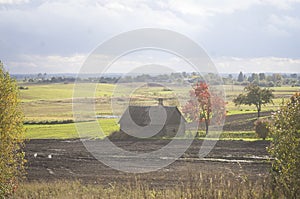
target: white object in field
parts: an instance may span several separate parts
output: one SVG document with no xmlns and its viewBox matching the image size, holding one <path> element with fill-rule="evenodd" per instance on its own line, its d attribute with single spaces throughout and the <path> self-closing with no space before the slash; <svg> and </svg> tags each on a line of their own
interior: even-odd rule
<svg viewBox="0 0 300 199">
<path fill-rule="evenodd" d="M 50 155 L 49 153 L 48 158 L 51 159 L 52 157 L 51 153 Z"/>
<path fill-rule="evenodd" d="M 54 173 L 51 169 L 47 168 L 47 169 L 50 174 L 54 175 Z"/>
<path fill-rule="evenodd" d="M 34 153 L 34 158 L 38 157 L 37 156 L 37 153 Z"/>
</svg>

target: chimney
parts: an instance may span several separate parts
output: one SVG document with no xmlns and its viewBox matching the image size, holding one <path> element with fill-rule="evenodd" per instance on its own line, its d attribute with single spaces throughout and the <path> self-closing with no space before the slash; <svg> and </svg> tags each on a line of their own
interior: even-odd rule
<svg viewBox="0 0 300 199">
<path fill-rule="evenodd" d="M 159 106 L 163 106 L 163 98 L 158 98 L 158 104 Z"/>
</svg>

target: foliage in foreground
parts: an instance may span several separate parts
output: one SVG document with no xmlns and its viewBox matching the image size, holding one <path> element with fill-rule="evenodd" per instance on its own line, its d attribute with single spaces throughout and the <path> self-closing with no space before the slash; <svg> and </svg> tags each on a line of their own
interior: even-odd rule
<svg viewBox="0 0 300 199">
<path fill-rule="evenodd" d="M 67 198 L 99 198 L 103 199 L 107 198 L 134 199 L 146 198 L 151 199 L 163 199 L 184 198 L 188 199 L 203 198 L 214 198 L 218 199 L 229 198 L 273 198 L 272 191 L 269 185 L 268 178 L 262 178 L 254 182 L 250 182 L 246 177 L 240 176 L 225 176 L 224 174 L 208 176 L 196 172 L 192 174 L 187 174 L 189 178 L 188 182 L 183 182 L 179 184 L 168 187 L 162 185 L 152 188 L 146 183 L 136 178 L 135 182 L 121 183 L 109 183 L 107 186 L 91 184 L 85 184 L 78 181 L 72 181 L 40 182 L 32 182 L 23 184 L 14 195 L 14 198 L 20 198 L 24 199 L 29 198 L 56 198 L 60 199 Z"/>
<path fill-rule="evenodd" d="M 24 154 L 21 149 L 23 145 L 24 128 L 23 127 L 23 116 L 20 108 L 18 96 L 18 90 L 15 81 L 11 79 L 8 73 L 4 71 L 4 70 L 2 65 L 0 61 L 0 199 L 12 193 L 16 187 L 18 183 L 18 179 L 24 174 L 24 165 L 25 161 L 24 158 Z"/>
<path fill-rule="evenodd" d="M 274 157 L 272 164 L 272 175 L 275 187 L 273 188 L 277 192 L 282 193 L 288 198 L 296 198 L 300 196 L 300 171 L 299 167 L 300 163 L 300 93 L 296 93 L 286 104 L 287 105 L 281 107 L 280 110 L 273 115 L 274 124 L 270 128 L 271 135 L 273 139 L 271 146 L 269 149 L 270 154 Z"/>
</svg>

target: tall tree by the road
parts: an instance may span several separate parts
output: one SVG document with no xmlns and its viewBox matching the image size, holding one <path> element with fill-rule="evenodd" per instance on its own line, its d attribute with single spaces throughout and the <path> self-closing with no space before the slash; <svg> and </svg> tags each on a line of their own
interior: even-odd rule
<svg viewBox="0 0 300 199">
<path fill-rule="evenodd" d="M 272 99 L 274 98 L 273 91 L 274 90 L 268 89 L 266 88 L 262 89 L 258 86 L 253 84 L 250 84 L 244 88 L 245 94 L 239 94 L 233 101 L 237 107 L 237 105 L 240 105 L 244 104 L 247 105 L 255 105 L 257 110 L 257 115 L 259 119 L 260 115 L 260 114 L 262 106 L 268 103 L 273 103 Z"/>
<path fill-rule="evenodd" d="M 217 95 L 211 92 L 210 92 L 208 84 L 201 82 L 202 83 L 197 83 L 190 92 L 190 99 L 187 103 L 183 108 L 183 112 L 186 117 L 193 121 L 204 122 L 205 124 L 205 130 L 207 136 L 209 128 L 211 118 L 213 117 L 217 120 L 215 121 L 221 121 L 223 117 L 224 119 L 225 113 L 225 103 L 222 98 L 221 98 Z M 199 136 L 199 132 L 197 132 L 197 137 Z"/>
<path fill-rule="evenodd" d="M 4 198 L 10 195 L 14 191 L 17 186 L 18 181 L 21 176 L 25 173 L 24 168 L 25 159 L 24 161 L 24 153 L 22 152 L 24 131 L 23 122 L 23 115 L 20 106 L 18 95 L 18 89 L 16 83 L 4 69 L 2 64 L 0 61 L 0 198 Z"/>
<path fill-rule="evenodd" d="M 238 81 L 239 82 L 243 82 L 244 80 L 244 76 L 242 72 L 240 72 L 238 76 L 237 82 Z"/>
<path fill-rule="evenodd" d="M 261 81 L 266 79 L 266 77 L 265 73 L 259 73 L 259 80 Z"/>
</svg>

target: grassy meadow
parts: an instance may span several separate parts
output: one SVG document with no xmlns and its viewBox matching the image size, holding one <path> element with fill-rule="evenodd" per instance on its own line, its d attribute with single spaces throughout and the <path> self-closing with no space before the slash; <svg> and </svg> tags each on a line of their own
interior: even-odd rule
<svg viewBox="0 0 300 199">
<path fill-rule="evenodd" d="M 28 87 L 28 90 L 20 90 L 22 106 L 25 114 L 25 121 L 32 124 L 26 124 L 26 138 L 33 139 L 44 138 L 42 139 L 53 138 L 61 139 L 70 138 L 78 138 L 75 123 L 65 123 L 62 121 L 73 121 L 72 100 L 74 84 L 53 83 L 51 84 L 24 84 L 20 83 L 20 85 Z M 128 104 L 143 105 L 155 105 L 157 97 L 163 97 L 165 105 L 180 106 L 180 99 L 187 100 L 189 97 L 188 91 L 191 89 L 184 86 L 174 86 L 164 87 L 156 86 L 152 87 L 144 86 L 134 89 L 139 85 L 133 84 L 98 84 L 95 91 L 96 111 L 96 115 L 121 115 Z M 223 86 L 225 92 L 227 105 L 226 104 L 227 115 L 232 115 L 248 113 L 256 113 L 255 107 L 243 105 L 239 106 L 235 106 L 231 100 L 243 91 L 244 86 L 230 85 Z M 262 111 L 274 111 L 279 107 L 283 99 L 290 97 L 294 93 L 299 91 L 299 87 L 273 87 L 275 96 L 274 103 L 264 106 Z M 99 122 L 105 134 L 108 135 L 119 128 L 117 123 L 119 119 L 98 119 Z M 232 131 L 226 132 L 220 138 L 229 139 L 236 139 L 240 138 L 251 139 L 256 139 L 254 131 L 236 132 Z M 89 131 L 89 136 L 99 137 L 98 132 Z M 94 86 L 90 83 L 81 83 L 87 87 Z M 57 124 L 48 124 L 52 122 Z M 112 101 L 114 106 L 111 106 Z"/>
<path fill-rule="evenodd" d="M 76 129 L 76 125 L 73 123 L 69 123 L 67 124 L 36 124 L 26 125 L 27 130 L 26 134 L 26 138 L 31 139 L 62 139 L 79 138 L 79 136 Z M 111 132 L 113 132 L 119 130 L 119 127 L 116 120 L 114 119 L 100 119 L 102 120 L 98 120 L 101 127 L 106 136 Z M 90 125 L 91 122 L 85 122 L 87 133 L 86 137 L 92 136 L 96 138 L 103 138 Z M 85 137 L 84 135 L 81 136 Z"/>
<path fill-rule="evenodd" d="M 85 184 L 79 181 L 69 181 L 45 182 L 34 182 L 22 184 L 12 197 L 25 199 L 34 198 L 55 198 L 59 199 L 68 198 L 100 198 L 129 199 L 138 199 L 142 198 L 153 199 L 164 199 L 183 198 L 187 199 L 202 198 L 214 198 L 218 199 L 233 198 L 275 198 L 272 190 L 268 183 L 269 178 L 262 177 L 254 183 L 248 180 L 246 176 L 242 176 L 234 177 L 229 174 L 203 174 L 199 172 L 188 173 L 190 181 L 162 189 L 158 187 L 151 187 L 151 185 L 140 180 L 138 176 L 137 176 L 135 181 L 124 183 L 113 183 L 106 186 L 95 184 Z M 280 198 L 284 196 L 279 195 L 276 197 Z"/>
</svg>

